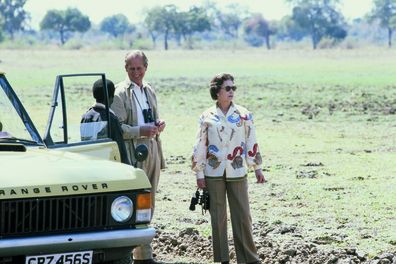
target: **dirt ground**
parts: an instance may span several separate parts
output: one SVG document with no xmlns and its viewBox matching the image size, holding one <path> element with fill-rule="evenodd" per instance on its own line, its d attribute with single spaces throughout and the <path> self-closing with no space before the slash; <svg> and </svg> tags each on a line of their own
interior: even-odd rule
<svg viewBox="0 0 396 264">
<path fill-rule="evenodd" d="M 156 196 L 156 212 L 152 223 L 157 232 L 152 244 L 156 261 L 167 263 L 213 263 L 212 244 L 209 212 L 201 214 L 201 207 L 197 204 L 196 211 L 192 212 L 188 210 L 190 195 L 194 188 L 194 178 L 189 176 L 189 172 L 178 171 L 177 162 L 183 167 L 187 158 L 179 157 L 172 162 L 167 161 L 171 167 L 161 174 L 160 187 Z M 356 247 L 346 247 L 334 246 L 339 238 L 336 233 L 328 236 L 314 239 L 307 237 L 302 229 L 295 225 L 289 225 L 280 221 L 275 223 L 265 221 L 268 219 L 259 220 L 257 214 L 253 219 L 253 234 L 261 262 L 265 264 L 277 263 L 284 264 L 302 263 L 319 264 L 352 264 L 356 263 L 379 264 L 396 264 L 396 252 L 382 252 L 376 255 L 370 255 Z M 232 231 L 228 233 L 230 249 L 230 263 L 236 263 L 236 257 L 232 237 Z M 261 188 L 252 182 L 251 186 L 253 194 L 257 193 L 257 188 Z M 251 204 L 255 203 L 257 198 L 252 194 Z"/>
<path fill-rule="evenodd" d="M 330 263 L 345 264 L 365 263 L 374 264 L 396 264 L 396 252 L 390 253 L 383 253 L 372 258 L 354 248 L 349 248 L 327 251 L 320 249 L 320 241 L 312 242 L 304 242 L 299 235 L 293 228 L 281 227 L 277 230 L 273 230 L 263 221 L 253 225 L 254 235 L 260 259 L 264 264 L 278 263 L 283 264 L 289 263 L 332 264 Z M 187 228 L 179 233 L 173 233 L 163 230 L 164 226 L 156 226 L 157 234 L 153 242 L 153 246 L 155 253 L 155 258 L 159 261 L 166 263 L 212 263 L 212 253 L 211 238 L 202 237 L 196 229 L 191 228 Z M 279 244 L 266 236 L 269 232 L 292 233 L 297 239 L 294 241 L 289 241 L 283 244 Z M 229 240 L 230 250 L 230 263 L 236 263 L 236 258 L 232 239 Z"/>
</svg>

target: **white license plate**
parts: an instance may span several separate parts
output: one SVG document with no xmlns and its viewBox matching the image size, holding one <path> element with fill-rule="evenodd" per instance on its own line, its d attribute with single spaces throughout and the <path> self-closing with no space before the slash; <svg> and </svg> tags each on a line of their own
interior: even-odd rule
<svg viewBox="0 0 396 264">
<path fill-rule="evenodd" d="M 25 264 L 91 264 L 92 262 L 92 256 L 93 252 L 91 251 L 86 251 L 82 252 L 74 252 L 55 254 L 46 255 L 28 256 L 26 258 Z"/>
</svg>

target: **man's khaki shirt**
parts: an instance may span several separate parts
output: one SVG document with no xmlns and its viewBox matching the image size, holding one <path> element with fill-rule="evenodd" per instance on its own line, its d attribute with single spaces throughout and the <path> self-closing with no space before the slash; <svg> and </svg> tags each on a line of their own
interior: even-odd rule
<svg viewBox="0 0 396 264">
<path fill-rule="evenodd" d="M 126 78 L 123 82 L 117 83 L 114 98 L 111 108 L 114 111 L 120 122 L 123 133 L 123 137 L 127 148 L 129 158 L 133 163 L 135 159 L 133 151 L 138 143 L 145 143 L 148 139 L 141 136 L 140 133 L 140 127 L 138 124 L 137 111 L 141 111 L 139 107 L 135 105 L 134 95 L 131 90 L 133 84 L 129 78 Z M 148 102 L 153 112 L 154 120 L 158 120 L 159 118 L 156 95 L 154 89 L 149 85 L 143 82 L 143 88 L 146 92 Z M 163 155 L 161 142 L 159 136 L 157 136 L 153 139 L 157 142 L 161 163 L 161 169 L 165 168 L 165 164 Z"/>
</svg>

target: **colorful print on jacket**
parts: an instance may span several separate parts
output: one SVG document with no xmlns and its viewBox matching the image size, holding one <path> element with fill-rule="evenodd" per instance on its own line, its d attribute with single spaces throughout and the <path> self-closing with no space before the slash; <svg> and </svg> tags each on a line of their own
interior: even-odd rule
<svg viewBox="0 0 396 264">
<path fill-rule="evenodd" d="M 248 110 L 241 106 L 232 103 L 226 115 L 216 106 L 211 107 L 202 114 L 199 120 L 199 129 L 193 153 L 193 170 L 196 174 L 197 179 L 201 179 L 205 177 L 222 177 L 226 173 L 227 179 L 235 179 L 243 177 L 247 174 L 247 167 L 252 167 L 255 169 L 261 169 L 262 160 L 256 138 L 252 115 Z"/>
</svg>

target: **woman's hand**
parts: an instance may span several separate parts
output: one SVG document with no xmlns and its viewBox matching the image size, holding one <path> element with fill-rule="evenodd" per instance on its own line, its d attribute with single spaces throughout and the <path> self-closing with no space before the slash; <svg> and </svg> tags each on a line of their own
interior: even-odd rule
<svg viewBox="0 0 396 264">
<path fill-rule="evenodd" d="M 198 188 L 202 189 L 206 188 L 206 184 L 205 179 L 197 179 L 197 184 Z"/>
<path fill-rule="evenodd" d="M 256 180 L 257 178 L 257 183 L 263 183 L 267 182 L 267 181 L 264 176 L 261 169 L 257 169 L 256 171 L 255 169 Z"/>
</svg>

